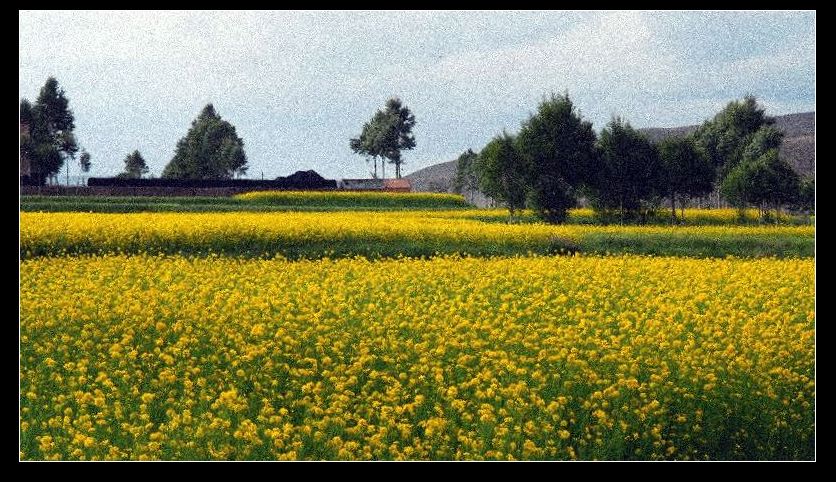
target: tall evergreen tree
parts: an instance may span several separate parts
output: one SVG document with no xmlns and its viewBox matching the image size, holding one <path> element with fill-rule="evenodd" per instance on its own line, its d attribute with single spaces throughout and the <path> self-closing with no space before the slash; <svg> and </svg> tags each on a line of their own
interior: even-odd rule
<svg viewBox="0 0 836 482">
<path fill-rule="evenodd" d="M 461 154 L 457 160 L 456 173 L 453 183 L 453 191 L 459 194 L 469 195 L 478 189 L 478 177 L 475 170 L 475 164 L 479 156 L 471 150 L 473 149 L 469 149 Z"/>
<path fill-rule="evenodd" d="M 119 177 L 138 179 L 140 178 L 149 171 L 146 162 L 137 149 L 132 153 L 127 155 L 124 161 L 125 165 L 124 172 L 119 175 Z"/>
<path fill-rule="evenodd" d="M 796 203 L 800 192 L 800 181 L 799 177 L 785 160 L 779 157 L 778 149 L 772 148 L 756 159 L 747 158 L 730 171 L 723 181 L 721 187 L 722 194 L 734 205 L 742 211 L 749 205 L 755 205 L 759 210 L 762 217 L 772 208 L 779 210 L 780 206 Z"/>
<path fill-rule="evenodd" d="M 162 178 L 202 179 L 227 179 L 246 173 L 248 167 L 242 139 L 237 136 L 235 127 L 218 115 L 212 104 L 208 104 L 193 122 L 189 131 L 177 144 L 175 155 L 163 171 Z"/>
<path fill-rule="evenodd" d="M 74 134 L 74 116 L 69 107 L 69 100 L 55 78 L 50 76 L 41 89 L 33 107 L 26 98 L 21 101 L 20 122 L 26 125 L 27 134 L 21 140 L 21 154 L 28 160 L 32 178 L 39 184 L 43 184 L 46 179 L 57 174 L 60 170 L 66 159 L 75 157 L 78 147 Z"/>
<path fill-rule="evenodd" d="M 722 178 L 743 160 L 744 151 L 760 128 L 774 124 L 774 119 L 766 116 L 764 108 L 758 104 L 757 99 L 751 95 L 746 95 L 742 101 L 732 101 L 712 119 L 703 123 L 694 134 L 698 145 L 718 170 L 719 177 Z"/>
</svg>

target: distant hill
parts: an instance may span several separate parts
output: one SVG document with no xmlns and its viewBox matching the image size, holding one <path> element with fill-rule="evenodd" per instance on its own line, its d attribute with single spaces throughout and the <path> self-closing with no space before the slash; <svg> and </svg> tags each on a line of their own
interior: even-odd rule
<svg viewBox="0 0 836 482">
<path fill-rule="evenodd" d="M 807 112 L 784 115 L 775 117 L 777 126 L 785 135 L 780 151 L 781 156 L 787 159 L 796 170 L 803 175 L 813 175 L 815 168 L 815 112 Z M 410 182 L 414 191 L 435 192 L 452 192 L 452 185 L 456 172 L 456 161 L 452 160 L 429 166 L 405 176 Z M 698 125 L 664 128 L 643 128 L 638 130 L 646 135 L 651 141 L 656 142 L 671 136 L 677 137 L 687 135 L 695 131 Z M 474 202 L 478 205 L 482 205 L 488 201 L 476 196 Z"/>
<path fill-rule="evenodd" d="M 426 192 L 452 192 L 452 182 L 455 177 L 457 168 L 457 161 L 453 160 L 433 165 L 419 170 L 405 176 L 410 181 L 413 191 Z"/>
<path fill-rule="evenodd" d="M 410 180 L 413 191 L 424 192 L 438 192 L 453 193 L 453 181 L 455 177 L 457 169 L 457 160 L 453 160 L 426 167 L 404 177 Z M 487 207 L 493 205 L 493 201 L 477 191 L 469 191 L 462 193 L 466 201 L 479 207 Z"/>
</svg>

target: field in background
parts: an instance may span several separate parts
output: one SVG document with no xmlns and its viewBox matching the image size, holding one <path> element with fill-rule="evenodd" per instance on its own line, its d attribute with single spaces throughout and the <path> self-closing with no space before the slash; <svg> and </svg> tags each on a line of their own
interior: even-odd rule
<svg viewBox="0 0 836 482">
<path fill-rule="evenodd" d="M 466 216 L 473 211 L 429 211 L 380 212 L 184 213 L 93 214 L 89 213 L 21 213 L 20 254 L 23 259 L 44 256 L 117 253 L 182 254 L 200 255 L 217 254 L 251 257 L 280 255 L 290 258 L 344 257 L 360 255 L 374 258 L 403 256 L 422 257 L 444 254 L 458 254 L 480 256 L 570 253 L 624 253 L 705 257 L 748 256 L 813 256 L 815 247 L 813 226 L 624 226 L 508 224 L 475 220 Z"/>
<path fill-rule="evenodd" d="M 129 196 L 123 197 L 95 196 L 21 196 L 21 211 L 68 212 L 74 211 L 91 212 L 145 212 L 268 211 L 300 211 L 363 210 L 439 209 L 464 209 L 472 207 L 465 202 L 462 196 L 451 194 L 417 193 L 354 192 L 346 191 L 266 191 L 248 193 L 227 197 L 212 197 L 208 196 L 180 197 Z"/>
<path fill-rule="evenodd" d="M 316 211 L 346 211 L 453 210 L 460 211 L 455 216 L 490 222 L 508 222 L 508 210 L 499 208 L 473 209 L 460 195 L 429 193 L 334 192 L 308 192 L 266 191 L 227 197 L 206 196 L 182 197 L 128 196 L 113 197 L 107 196 L 21 196 L 20 210 L 26 212 L 109 212 L 120 213 L 143 212 L 231 212 Z M 737 209 L 689 209 L 677 212 L 677 223 L 687 225 L 715 225 L 760 224 L 757 209 L 747 209 L 741 217 Z M 567 224 L 603 224 L 591 208 L 570 209 Z M 809 215 L 784 213 L 772 221 L 776 224 L 789 225 L 810 225 L 813 219 Z M 647 220 L 647 224 L 671 225 L 670 210 L 661 208 Z M 524 210 L 513 220 L 518 223 L 540 223 L 531 211 Z"/>
</svg>

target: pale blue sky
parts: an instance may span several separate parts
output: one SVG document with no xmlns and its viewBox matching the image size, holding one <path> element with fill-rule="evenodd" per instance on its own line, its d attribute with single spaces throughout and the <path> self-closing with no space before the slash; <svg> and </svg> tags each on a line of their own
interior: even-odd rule
<svg viewBox="0 0 836 482">
<path fill-rule="evenodd" d="M 368 176 L 371 167 L 349 149 L 348 142 L 389 96 L 399 96 L 417 117 L 415 150 L 405 153 L 404 173 L 454 158 L 466 148 L 477 150 L 504 128 L 513 133 L 546 93 L 568 91 L 583 115 L 599 129 L 614 115 L 621 115 L 637 127 L 695 124 L 711 116 L 730 100 L 755 93 L 771 115 L 815 110 L 815 12 L 188 12 L 21 12 L 19 16 L 19 95 L 34 101 L 47 76 L 54 75 L 66 92 L 76 119 L 77 140 L 92 154 L 94 176 L 120 173 L 126 154 L 138 148 L 157 177 L 173 155 L 175 146 L 206 102 L 212 102 L 221 116 L 233 124 L 244 141 L 252 178 L 287 175 L 297 170 L 313 169 L 330 178 Z"/>
</svg>

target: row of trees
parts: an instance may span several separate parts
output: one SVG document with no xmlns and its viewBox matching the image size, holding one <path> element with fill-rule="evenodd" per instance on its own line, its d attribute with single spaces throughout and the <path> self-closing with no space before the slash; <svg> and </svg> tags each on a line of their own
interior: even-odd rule
<svg viewBox="0 0 836 482">
<path fill-rule="evenodd" d="M 401 177 L 401 166 L 403 162 L 401 151 L 413 149 L 416 145 L 412 130 L 416 123 L 415 117 L 407 106 L 403 105 L 399 98 L 390 98 L 386 103 L 383 109 L 376 112 L 370 121 L 365 123 L 361 133 L 358 137 L 350 139 L 349 145 L 354 153 L 366 156 L 367 161 L 372 158 L 374 165 L 374 178 L 378 177 L 377 163 L 380 158 L 383 177 L 385 178 L 385 161 L 395 165 L 397 179 Z"/>
<path fill-rule="evenodd" d="M 791 204 L 813 210 L 814 186 L 812 179 L 802 181 L 778 152 L 782 136 L 752 96 L 729 103 L 726 108 L 701 126 L 693 135 L 681 138 L 668 138 L 655 145 L 621 118 L 616 117 L 596 136 L 591 123 L 584 120 L 574 107 L 568 95 L 552 95 L 538 106 L 538 110 L 525 121 L 516 137 L 505 132 L 493 138 L 478 155 L 469 149 L 459 157 L 454 188 L 458 191 L 478 189 L 506 205 L 513 221 L 516 211 L 528 206 L 547 222 L 557 223 L 565 220 L 568 209 L 576 205 L 581 198 L 586 199 L 603 219 L 644 221 L 666 197 L 670 202 L 672 217 L 675 221 L 677 202 L 683 207 L 686 198 L 706 196 L 718 186 L 728 201 L 742 209 L 749 205 L 758 205 L 763 211 Z"/>
<path fill-rule="evenodd" d="M 29 176 L 34 183 L 41 185 L 56 175 L 69 159 L 74 159 L 79 149 L 74 133 L 75 119 L 69 107 L 69 99 L 54 77 L 49 77 L 42 88 L 34 105 L 24 98 L 20 104 L 20 118 L 21 130 L 20 145 L 21 167 L 28 166 Z M 193 122 L 185 137 L 178 141 L 174 157 L 163 170 L 162 178 L 205 179 L 226 179 L 245 174 L 248 168 L 243 140 L 237 135 L 235 127 L 221 118 L 212 105 L 208 103 Z M 148 166 L 138 150 L 125 157 L 125 170 L 118 177 L 139 178 L 148 173 Z M 89 172 L 91 165 L 91 155 L 82 149 L 79 159 L 80 167 L 83 172 Z"/>
</svg>

